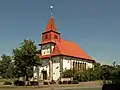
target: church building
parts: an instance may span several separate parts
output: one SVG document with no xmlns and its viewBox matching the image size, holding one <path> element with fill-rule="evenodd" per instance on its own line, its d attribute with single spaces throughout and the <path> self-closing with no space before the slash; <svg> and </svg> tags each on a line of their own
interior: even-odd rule
<svg viewBox="0 0 120 90">
<path fill-rule="evenodd" d="M 42 34 L 42 40 L 40 44 L 39 44 L 41 48 L 40 58 L 42 59 L 43 63 L 42 67 L 39 67 L 39 74 L 40 80 L 60 80 L 62 76 L 62 71 L 69 69 L 84 70 L 89 68 L 93 68 L 93 63 L 95 63 L 95 60 L 92 59 L 80 46 L 73 42 L 66 40 L 62 38 L 61 38 L 60 34 L 57 29 L 55 23 L 55 19 L 52 17 L 50 17 L 50 18 L 44 32 Z M 37 78 L 37 72 L 34 72 L 34 78 Z M 34 71 L 36 71 L 35 68 Z"/>
</svg>

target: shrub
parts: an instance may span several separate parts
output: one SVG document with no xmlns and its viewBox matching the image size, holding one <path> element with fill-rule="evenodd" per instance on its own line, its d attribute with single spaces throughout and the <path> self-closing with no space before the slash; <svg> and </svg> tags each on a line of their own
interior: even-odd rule
<svg viewBox="0 0 120 90">
<path fill-rule="evenodd" d="M 14 80 L 14 85 L 19 86 L 25 86 L 25 82 L 23 81 L 16 80 L 15 82 Z"/>
<path fill-rule="evenodd" d="M 38 84 L 38 82 L 36 81 L 30 81 L 30 85 L 35 86 L 39 85 Z"/>
<path fill-rule="evenodd" d="M 79 81 L 75 80 L 73 80 L 73 84 L 79 84 Z"/>
<path fill-rule="evenodd" d="M 57 83 L 61 84 L 64 82 L 60 81 Z"/>
<path fill-rule="evenodd" d="M 51 84 L 55 84 L 57 83 L 53 80 L 49 83 Z"/>
<path fill-rule="evenodd" d="M 8 81 L 6 81 L 6 83 L 5 81 L 3 85 L 12 85 L 12 82 Z"/>
<path fill-rule="evenodd" d="M 44 85 L 48 85 L 49 83 L 48 82 L 44 82 Z"/>
<path fill-rule="evenodd" d="M 68 81 L 68 84 L 72 84 L 72 81 Z"/>
<path fill-rule="evenodd" d="M 68 82 L 67 81 L 63 81 L 63 84 L 68 84 Z"/>
</svg>

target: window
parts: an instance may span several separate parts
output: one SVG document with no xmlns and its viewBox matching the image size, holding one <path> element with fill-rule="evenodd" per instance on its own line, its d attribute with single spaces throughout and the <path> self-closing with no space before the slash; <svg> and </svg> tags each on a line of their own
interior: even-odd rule
<svg viewBox="0 0 120 90">
<path fill-rule="evenodd" d="M 49 38 L 48 37 L 48 35 L 45 35 L 45 39 Z"/>
<path fill-rule="evenodd" d="M 54 35 L 54 38 L 57 39 L 58 39 L 57 35 Z"/>
<path fill-rule="evenodd" d="M 45 51 L 44 54 L 46 54 Z"/>
<path fill-rule="evenodd" d="M 56 60 L 53 60 L 53 63 L 56 63 Z"/>
<path fill-rule="evenodd" d="M 68 62 L 69 64 L 69 59 Z"/>
<path fill-rule="evenodd" d="M 47 53 L 50 53 L 48 50 Z"/>
</svg>

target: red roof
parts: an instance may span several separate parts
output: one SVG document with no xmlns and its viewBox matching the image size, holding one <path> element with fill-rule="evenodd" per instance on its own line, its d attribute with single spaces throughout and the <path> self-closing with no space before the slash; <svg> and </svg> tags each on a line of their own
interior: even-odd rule
<svg viewBox="0 0 120 90">
<path fill-rule="evenodd" d="M 54 22 L 54 18 L 52 16 L 49 20 L 45 30 L 45 32 L 52 30 L 56 32 L 57 32 L 57 30 L 56 26 Z"/>
<path fill-rule="evenodd" d="M 82 49 L 81 47 L 80 49 L 80 46 L 73 42 L 72 42 L 65 40 L 61 39 L 60 43 L 59 41 L 55 44 L 57 45 L 59 50 L 61 54 L 65 55 L 72 56 L 80 58 L 93 59 L 86 54 L 88 53 L 85 53 Z"/>
<path fill-rule="evenodd" d="M 60 38 L 60 40 L 51 40 L 42 42 L 41 44 L 50 43 L 51 42 L 55 43 L 55 46 L 52 53 L 49 55 L 43 55 L 39 57 L 43 58 L 47 58 L 51 56 L 62 55 L 74 57 L 79 58 L 83 58 L 88 60 L 92 60 L 95 61 L 89 56 L 88 55 L 80 46 L 73 42 L 66 40 Z M 52 30 L 56 32 L 57 32 L 56 26 L 54 22 L 54 18 L 53 17 L 51 18 L 50 19 L 48 22 L 47 26 L 45 30 L 45 32 L 46 32 L 50 33 L 48 32 Z"/>
<path fill-rule="evenodd" d="M 80 46 L 73 42 L 69 42 L 71 41 L 60 39 L 62 40 L 58 41 L 56 40 L 55 44 L 55 48 L 54 48 L 52 53 L 49 55 L 45 55 L 40 57 L 42 58 L 46 58 L 51 56 L 62 55 L 74 57 L 78 58 L 82 58 L 90 60 L 94 60 L 89 56 L 88 56 L 86 52 L 81 48 L 80 47 Z"/>
</svg>

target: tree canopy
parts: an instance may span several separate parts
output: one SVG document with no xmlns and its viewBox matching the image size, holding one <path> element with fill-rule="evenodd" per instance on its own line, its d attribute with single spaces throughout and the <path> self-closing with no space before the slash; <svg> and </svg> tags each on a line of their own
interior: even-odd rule
<svg viewBox="0 0 120 90">
<path fill-rule="evenodd" d="M 41 60 L 37 54 L 36 55 L 37 49 L 33 41 L 31 40 L 24 40 L 24 42 L 20 44 L 20 47 L 13 50 L 13 58 L 15 67 L 15 71 L 17 75 L 15 76 L 20 77 L 25 77 L 26 75 L 26 77 L 34 75 L 33 74 L 33 67 L 36 66 L 41 65 Z"/>
<path fill-rule="evenodd" d="M 0 65 L 0 76 L 4 78 L 13 78 L 14 77 L 13 72 L 14 74 L 13 70 L 14 72 L 14 66 L 12 60 L 12 58 L 11 57 L 4 54 L 1 56 Z"/>
</svg>

